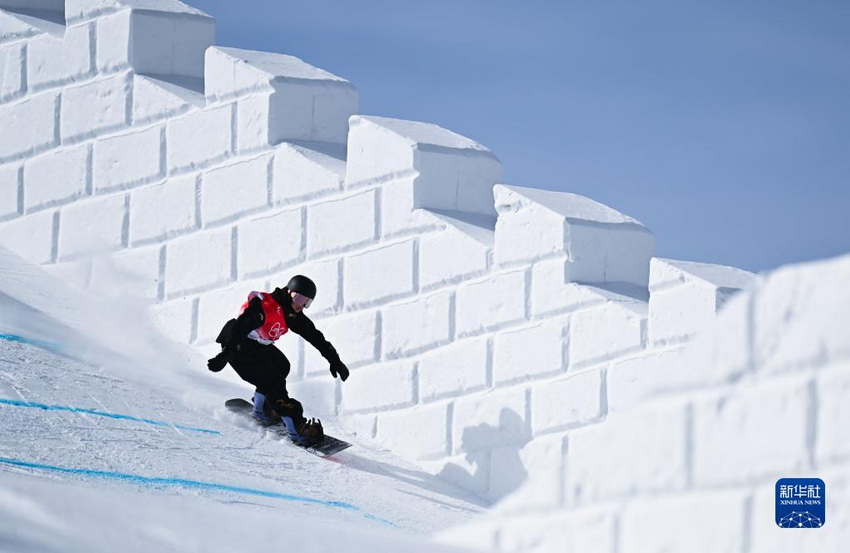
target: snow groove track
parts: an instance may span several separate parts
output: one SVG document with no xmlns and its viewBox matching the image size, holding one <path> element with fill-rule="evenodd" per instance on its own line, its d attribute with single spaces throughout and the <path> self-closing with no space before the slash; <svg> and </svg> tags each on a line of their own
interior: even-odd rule
<svg viewBox="0 0 850 553">
<path fill-rule="evenodd" d="M 263 429 L 227 425 L 231 420 L 210 407 L 208 411 L 191 408 L 184 400 L 186 383 L 192 380 L 173 370 L 180 362 L 163 358 L 163 366 L 149 370 L 129 365 L 120 357 L 104 359 L 93 365 L 27 339 L 0 339 L 0 493 L 12 486 L 43 488 L 43 483 L 55 483 L 63 499 L 73 503 L 76 492 L 80 493 L 148 505 L 177 505 L 189 511 L 226 513 L 231 521 L 245 521 L 260 517 L 297 521 L 298 527 L 331 524 L 364 531 L 370 528 L 417 534 L 429 533 L 467 519 L 481 510 L 466 495 L 411 466 L 402 465 L 388 453 L 359 448 L 335 461 L 318 458 L 271 437 Z M 0 541 L 12 531 L 10 514 L 28 522 L 26 510 L 3 510 L 5 500 L 0 501 Z M 88 524 L 85 513 L 99 512 L 98 516 L 111 518 L 113 509 L 87 505 L 79 514 L 81 523 Z M 168 516 L 160 517 L 145 509 L 137 515 L 151 518 L 152 525 L 171 524 Z M 199 403 L 221 405 L 221 398 L 233 396 L 230 388 Z M 242 522 L 226 526 L 242 532 Z"/>
<path fill-rule="evenodd" d="M 8 458 L 0 457 L 0 463 L 17 467 L 45 471 L 125 481 L 152 486 L 186 488 L 228 492 L 232 493 L 264 497 L 308 504 L 313 504 L 331 508 L 352 511 L 360 514 L 365 518 L 376 521 L 391 527 L 397 527 L 394 523 L 364 511 L 355 505 L 343 501 L 325 500 L 315 498 L 265 491 L 256 489 L 209 482 L 178 478 L 151 477 L 127 473 L 79 468 L 70 468 L 29 462 Z"/>
<path fill-rule="evenodd" d="M 16 407 L 40 409 L 46 411 L 60 411 L 85 414 L 115 419 L 135 422 L 196 432 L 217 435 L 222 435 L 220 431 L 201 428 L 186 426 L 175 423 L 150 419 L 115 413 L 105 412 L 87 408 L 80 408 L 58 405 L 53 405 L 17 400 L 6 399 L 0 398 L 0 405 Z"/>
</svg>

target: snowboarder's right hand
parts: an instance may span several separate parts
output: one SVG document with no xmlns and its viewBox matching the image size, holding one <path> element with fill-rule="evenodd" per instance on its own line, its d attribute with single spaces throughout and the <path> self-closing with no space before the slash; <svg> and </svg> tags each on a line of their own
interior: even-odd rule
<svg viewBox="0 0 850 553">
<path fill-rule="evenodd" d="M 346 381 L 349 375 L 349 370 L 346 366 L 342 361 L 337 360 L 337 361 L 331 363 L 330 368 L 330 372 L 335 379 L 339 374 L 339 377 L 343 382 Z"/>
<path fill-rule="evenodd" d="M 224 368 L 227 363 L 226 355 L 223 353 L 221 353 L 208 360 L 208 369 L 213 372 L 219 372 Z"/>
</svg>

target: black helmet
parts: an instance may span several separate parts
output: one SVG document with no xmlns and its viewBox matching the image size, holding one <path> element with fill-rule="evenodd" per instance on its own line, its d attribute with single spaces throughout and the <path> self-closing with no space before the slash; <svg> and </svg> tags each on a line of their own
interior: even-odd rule
<svg viewBox="0 0 850 553">
<path fill-rule="evenodd" d="M 301 275 L 296 275 L 291 278 L 286 287 L 289 290 L 300 294 L 312 299 L 314 299 L 317 291 L 315 283 L 308 277 Z"/>
</svg>

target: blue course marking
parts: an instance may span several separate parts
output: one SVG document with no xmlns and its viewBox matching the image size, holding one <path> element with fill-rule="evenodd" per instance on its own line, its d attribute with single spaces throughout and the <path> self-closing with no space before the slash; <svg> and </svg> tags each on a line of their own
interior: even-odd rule
<svg viewBox="0 0 850 553">
<path fill-rule="evenodd" d="M 62 353 L 62 349 L 59 344 L 33 339 L 11 334 L 0 334 L 0 340 L 26 344 L 31 345 L 57 353 Z"/>
<path fill-rule="evenodd" d="M 376 521 L 388 526 L 397 527 L 393 523 L 371 514 L 363 511 L 358 507 L 352 504 L 340 501 L 326 500 L 266 491 L 249 488 L 177 478 L 149 477 L 125 473 L 87 469 L 68 468 L 28 462 L 9 458 L 0 457 L 0 463 L 18 467 L 94 477 L 138 483 L 143 485 L 189 488 L 220 491 L 271 498 L 316 505 L 356 512 L 368 519 Z"/>
<path fill-rule="evenodd" d="M 17 407 L 41 409 L 47 411 L 59 411 L 79 413 L 109 418 L 143 423 L 158 426 L 216 435 L 223 435 L 219 431 L 207 429 L 186 426 L 169 422 L 155 420 L 114 413 L 105 412 L 92 409 L 80 408 L 57 405 L 50 405 L 25 401 L 0 398 L 0 405 L 4 405 Z"/>
</svg>

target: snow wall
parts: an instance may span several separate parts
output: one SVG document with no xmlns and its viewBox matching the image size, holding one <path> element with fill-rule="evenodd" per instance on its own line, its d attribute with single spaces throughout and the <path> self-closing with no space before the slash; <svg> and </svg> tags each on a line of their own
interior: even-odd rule
<svg viewBox="0 0 850 553">
<path fill-rule="evenodd" d="M 485 146 L 434 125 L 358 114 L 358 95 L 351 83 L 289 56 L 214 46 L 215 22 L 211 17 L 175 0 L 0 0 L 0 211 L 0 243 L 65 280 L 107 294 L 137 294 L 150 303 L 151 316 L 168 336 L 212 355 L 220 325 L 235 314 L 249 291 L 283 286 L 292 274 L 305 273 L 317 282 L 320 293 L 310 313 L 353 371 L 346 384 L 330 378 L 325 361 L 298 339 L 283 339 L 281 346 L 293 362 L 292 389 L 311 415 L 336 414 L 351 428 L 453 482 L 495 500 L 517 490 L 531 473 L 560 474 L 556 505 L 564 508 L 619 494 L 685 488 L 701 481 L 694 461 L 702 456 L 691 433 L 706 426 L 742 428 L 751 413 L 738 365 L 718 377 L 716 366 L 680 362 L 694 336 L 713 326 L 720 308 L 739 290 L 757 285 L 756 276 L 734 268 L 654 258 L 654 236 L 640 222 L 585 197 L 501 184 L 501 163 Z M 687 387 L 707 379 L 741 403 L 733 410 L 696 402 L 642 408 L 645 399 L 670 387 Z M 789 384 L 784 393 L 795 410 L 811 413 L 814 384 Z M 658 451 L 639 442 L 641 428 L 652 434 L 685 436 L 675 451 Z M 578 482 L 604 473 L 608 462 L 631 467 L 608 484 Z M 731 354 L 743 336 L 727 328 L 716 349 Z M 780 402 L 765 391 L 754 391 L 766 403 Z M 134 290 L 112 284 L 134 277 Z M 798 468 L 797 460 L 783 457 L 784 468 Z M 806 424 L 804 447 L 813 440 Z"/>
<path fill-rule="evenodd" d="M 523 486 L 482 519 L 442 534 L 444 541 L 498 552 L 652 553 L 675 552 L 734 553 L 773 553 L 781 551 L 844 551 L 850 537 L 850 442 L 846 439 L 850 413 L 850 254 L 837 259 L 781 268 L 751 290 L 734 297 L 712 325 L 685 347 L 646 358 L 611 362 L 607 369 L 608 414 L 604 422 L 537 439 L 528 444 L 536 451 L 519 452 L 531 477 Z M 826 486 L 826 520 L 822 529 L 779 529 L 775 521 L 776 483 L 779 478 L 821 478 Z"/>
</svg>

